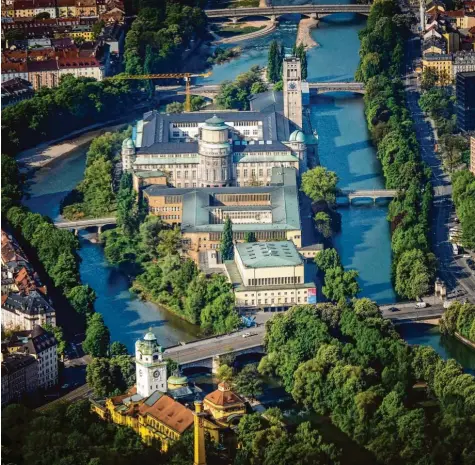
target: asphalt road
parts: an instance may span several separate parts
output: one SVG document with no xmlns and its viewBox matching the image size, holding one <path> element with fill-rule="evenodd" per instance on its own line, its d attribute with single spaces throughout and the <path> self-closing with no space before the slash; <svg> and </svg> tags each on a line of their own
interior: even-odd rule
<svg viewBox="0 0 475 465">
<path fill-rule="evenodd" d="M 454 257 L 451 244 L 449 240 L 449 229 L 453 226 L 455 211 L 451 196 L 452 192 L 450 177 L 443 171 L 442 162 L 435 151 L 436 137 L 434 129 L 420 108 L 418 102 L 420 95 L 420 90 L 418 81 L 414 71 L 416 62 L 421 56 L 421 42 L 417 34 L 416 26 L 413 30 L 414 35 L 406 44 L 406 70 L 405 83 L 408 106 L 414 120 L 416 136 L 420 145 L 422 158 L 432 171 L 431 181 L 434 191 L 434 199 L 431 230 L 432 248 L 438 260 L 438 275 L 447 285 L 450 296 L 475 302 L 475 278 L 464 262 L 463 257 Z M 418 10 L 414 7 L 414 12 L 418 20 Z"/>
<path fill-rule="evenodd" d="M 89 384 L 84 384 L 84 385 L 55 400 L 44 405 L 36 409 L 37 412 L 44 412 L 52 407 L 61 403 L 67 403 L 75 401 L 81 399 L 89 398 L 92 394 L 93 390 L 87 385 Z"/>
</svg>

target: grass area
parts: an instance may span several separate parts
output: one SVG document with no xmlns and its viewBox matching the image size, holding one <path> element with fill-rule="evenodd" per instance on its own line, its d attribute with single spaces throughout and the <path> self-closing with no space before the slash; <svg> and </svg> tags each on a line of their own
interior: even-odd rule
<svg viewBox="0 0 475 465">
<path fill-rule="evenodd" d="M 230 37 L 256 32 L 265 28 L 267 26 L 232 26 L 228 25 L 217 29 L 216 33 L 225 38 Z"/>
</svg>

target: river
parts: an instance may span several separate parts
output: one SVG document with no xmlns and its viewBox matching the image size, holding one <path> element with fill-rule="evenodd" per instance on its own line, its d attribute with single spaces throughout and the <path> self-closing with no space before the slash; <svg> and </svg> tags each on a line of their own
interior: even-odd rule
<svg viewBox="0 0 475 465">
<path fill-rule="evenodd" d="M 126 275 L 106 263 L 101 246 L 90 242 L 90 235 L 81 235 L 81 279 L 95 289 L 98 295 L 96 310 L 102 313 L 114 340 L 121 340 L 131 350 L 135 341 L 149 326 L 153 328 L 161 344 L 165 346 L 193 339 L 198 335 L 196 328 L 157 306 L 137 300 L 128 290 L 129 283 Z M 362 97 L 345 93 L 321 95 L 313 104 L 311 110 L 312 123 L 319 133 L 319 154 L 321 163 L 338 174 L 341 188 L 381 188 L 384 183 L 374 149 L 371 144 L 364 116 Z M 389 224 L 386 219 L 387 207 L 360 207 L 342 208 L 342 231 L 334 240 L 345 267 L 358 269 L 362 291 L 360 296 L 370 297 L 380 303 L 395 302 L 395 296 L 390 277 L 391 259 Z M 358 31 L 364 27 L 365 19 L 355 15 L 346 14 L 324 18 L 312 35 L 319 46 L 308 51 L 309 81 L 331 81 L 352 80 L 358 63 Z M 66 158 L 58 160 L 37 172 L 32 180 L 29 199 L 25 202 L 30 208 L 55 218 L 59 215 L 59 200 L 81 180 L 85 163 L 85 149 L 78 149 Z M 277 39 L 290 49 L 295 41 L 298 19 L 290 17 L 268 36 L 238 43 L 243 52 L 238 59 L 214 66 L 212 76 L 201 81 L 208 83 L 217 83 L 234 78 L 254 65 L 266 66 L 268 45 L 272 39 Z M 439 333 L 429 332 L 420 333 L 422 326 L 418 325 L 418 332 L 405 331 L 403 335 L 409 343 L 421 343 L 432 346 L 444 357 L 455 357 L 467 368 L 473 368 L 475 357 L 459 357 L 462 344 L 458 341 L 451 341 L 450 347 L 442 345 Z"/>
</svg>

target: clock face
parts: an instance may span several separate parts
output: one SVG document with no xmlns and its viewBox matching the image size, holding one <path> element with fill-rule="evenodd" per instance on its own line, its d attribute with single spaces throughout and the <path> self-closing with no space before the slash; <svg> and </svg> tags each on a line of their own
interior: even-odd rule
<svg viewBox="0 0 475 465">
<path fill-rule="evenodd" d="M 153 377 L 157 379 L 160 378 L 160 374 L 159 370 L 155 370 L 153 373 Z"/>
<path fill-rule="evenodd" d="M 288 84 L 288 89 L 293 90 L 295 90 L 297 86 L 295 82 L 294 81 L 290 81 Z"/>
</svg>

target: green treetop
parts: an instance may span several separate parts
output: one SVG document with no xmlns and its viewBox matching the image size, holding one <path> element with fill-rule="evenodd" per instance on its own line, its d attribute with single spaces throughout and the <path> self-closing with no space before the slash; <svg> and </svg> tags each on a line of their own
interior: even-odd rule
<svg viewBox="0 0 475 465">
<path fill-rule="evenodd" d="M 226 218 L 223 231 L 221 240 L 220 249 L 222 260 L 229 260 L 233 259 L 234 254 L 233 243 L 233 238 L 232 223 L 229 217 Z"/>
<path fill-rule="evenodd" d="M 334 172 L 327 170 L 324 166 L 320 166 L 305 172 L 302 176 L 302 185 L 301 190 L 315 202 L 323 200 L 333 205 L 336 201 L 336 186 L 338 182 L 338 176 Z"/>
</svg>

